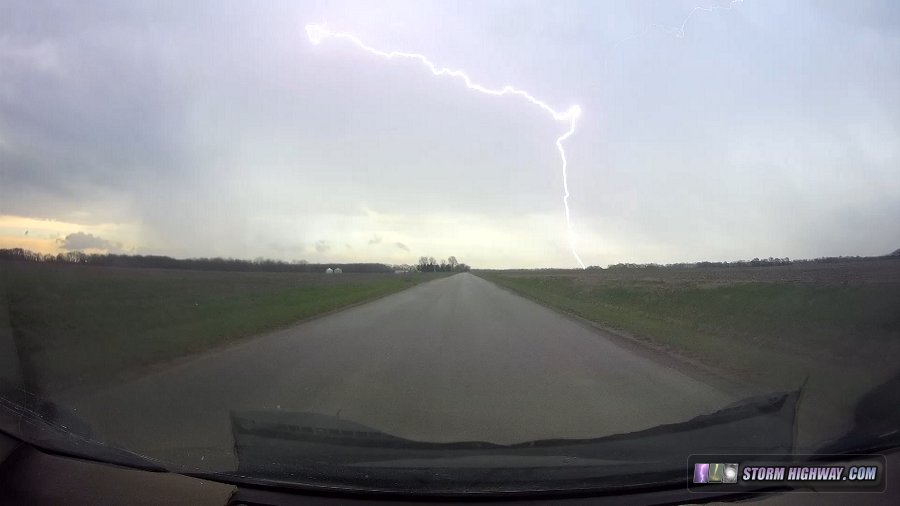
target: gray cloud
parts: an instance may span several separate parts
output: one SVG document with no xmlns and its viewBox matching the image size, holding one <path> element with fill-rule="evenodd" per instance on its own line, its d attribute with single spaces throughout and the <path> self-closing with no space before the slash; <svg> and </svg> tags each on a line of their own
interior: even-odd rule
<svg viewBox="0 0 900 506">
<path fill-rule="evenodd" d="M 81 232 L 77 232 L 68 235 L 64 238 L 58 240 L 60 247 L 69 250 L 80 250 L 91 249 L 106 250 L 110 252 L 116 252 L 121 250 L 121 244 L 107 240 L 89 233 Z"/>
<path fill-rule="evenodd" d="M 900 150 L 896 141 L 900 132 L 900 7 L 892 1 L 817 3 L 815 10 L 799 9 L 791 2 L 744 2 L 727 11 L 694 14 L 681 40 L 659 31 L 615 45 L 651 23 L 677 27 L 688 9 L 678 1 L 649 9 L 592 2 L 517 5 L 398 2 L 370 8 L 362 4 L 274 2 L 186 8 L 181 2 L 128 5 L 105 1 L 53 4 L 8 0 L 0 9 L 0 213 L 92 224 L 133 223 L 141 250 L 184 256 L 292 256 L 298 249 L 273 245 L 308 243 L 311 237 L 324 238 L 314 246 L 320 254 L 345 243 L 360 244 L 375 227 L 364 220 L 367 210 L 400 217 L 390 235 L 418 245 L 458 242 L 453 251 L 485 252 L 485 240 L 497 244 L 483 260 L 494 265 L 573 265 L 564 230 L 560 161 L 553 142 L 565 126 L 524 101 L 480 96 L 449 80 L 436 80 L 416 62 L 385 63 L 340 43 L 306 44 L 301 23 L 326 21 L 333 27 L 359 32 L 375 47 L 424 52 L 440 64 L 460 65 L 484 85 L 518 84 L 559 109 L 578 102 L 584 111 L 575 134 L 568 140 L 570 207 L 583 259 L 590 264 L 777 256 L 805 257 L 839 254 L 872 254 L 893 250 L 900 231 Z M 445 232 L 465 214 L 466 223 L 491 222 L 477 234 Z M 534 248 L 521 257 L 510 256 L 523 242 Z M 440 226 L 416 220 L 429 214 L 440 215 Z M 367 259 L 363 247 L 346 258 Z"/>
<path fill-rule="evenodd" d="M 409 247 L 404 244 L 405 243 L 400 242 L 396 242 L 395 245 L 398 248 L 405 251 L 410 251 Z"/>
</svg>

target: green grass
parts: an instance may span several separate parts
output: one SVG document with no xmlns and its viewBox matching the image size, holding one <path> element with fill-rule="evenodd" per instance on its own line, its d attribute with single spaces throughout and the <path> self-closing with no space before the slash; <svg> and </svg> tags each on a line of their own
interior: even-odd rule
<svg viewBox="0 0 900 506">
<path fill-rule="evenodd" d="M 900 343 L 900 282 L 847 283 L 830 280 L 796 269 L 788 271 L 797 279 L 791 282 L 764 280 L 751 271 L 743 277 L 732 272 L 728 281 L 718 280 L 707 272 L 681 272 L 674 276 L 662 270 L 629 277 L 607 272 L 594 273 L 582 271 L 556 272 L 550 274 L 521 271 L 486 271 L 478 275 L 544 304 L 724 370 L 752 381 L 782 387 L 798 383 L 812 368 L 887 366 L 886 360 L 895 357 Z M 850 264 L 846 269 L 871 269 L 872 265 Z M 900 262 L 894 262 L 892 269 L 900 268 Z"/>
<path fill-rule="evenodd" d="M 11 329 L 30 389 L 50 390 L 82 384 L 115 380 L 149 366 L 258 334 L 337 309 L 399 291 L 440 275 L 351 274 L 335 275 L 287 273 L 249 273 L 109 268 L 0 262 L 0 289 L 5 307 L 0 322 Z"/>
</svg>

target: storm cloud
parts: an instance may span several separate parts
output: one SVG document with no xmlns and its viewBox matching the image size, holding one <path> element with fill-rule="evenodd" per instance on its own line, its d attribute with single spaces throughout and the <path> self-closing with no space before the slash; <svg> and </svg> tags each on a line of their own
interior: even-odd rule
<svg viewBox="0 0 900 506">
<path fill-rule="evenodd" d="M 131 251 L 175 255 L 295 258 L 310 251 L 312 260 L 413 262 L 418 255 L 452 255 L 480 267 L 574 266 L 563 216 L 561 163 L 554 142 L 566 126 L 523 100 L 476 95 L 454 80 L 437 80 L 415 62 L 386 62 L 334 41 L 313 46 L 304 35 L 303 24 L 327 21 L 330 27 L 354 32 L 375 47 L 419 51 L 443 65 L 464 68 L 485 86 L 516 84 L 561 110 L 577 103 L 584 111 L 575 134 L 566 142 L 571 211 L 578 249 L 586 263 L 882 254 L 897 249 L 900 224 L 900 8 L 893 2 L 744 2 L 726 10 L 694 15 L 680 39 L 652 26 L 679 26 L 694 4 L 565 2 L 521 5 L 504 3 L 364 2 L 164 2 L 138 6 L 102 1 L 55 5 L 12 0 L 0 8 L 0 215 L 58 220 L 79 230 L 116 229 L 124 235 L 93 238 Z"/>
</svg>

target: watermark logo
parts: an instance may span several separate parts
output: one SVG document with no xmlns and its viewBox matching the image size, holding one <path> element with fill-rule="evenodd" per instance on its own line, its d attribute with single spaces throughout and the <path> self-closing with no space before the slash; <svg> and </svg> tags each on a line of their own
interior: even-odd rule
<svg viewBox="0 0 900 506">
<path fill-rule="evenodd" d="M 693 483 L 697 484 L 714 483 L 737 483 L 738 479 L 739 467 L 738 463 L 694 463 L 694 470 Z"/>
<path fill-rule="evenodd" d="M 779 487 L 787 490 L 842 491 L 858 491 L 879 492 L 885 490 L 885 476 L 886 462 L 883 455 L 775 455 L 758 455 L 691 455 L 688 459 L 688 487 L 691 491 L 712 493 L 726 491 L 750 490 L 762 487 Z"/>
</svg>

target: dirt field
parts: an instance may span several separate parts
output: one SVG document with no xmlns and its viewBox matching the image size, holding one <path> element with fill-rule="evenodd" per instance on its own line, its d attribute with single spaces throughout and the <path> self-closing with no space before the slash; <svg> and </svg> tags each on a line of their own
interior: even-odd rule
<svg viewBox="0 0 900 506">
<path fill-rule="evenodd" d="M 783 283 L 806 283 L 832 285 L 853 284 L 900 284 L 900 259 L 880 259 L 853 262 L 817 263 L 797 263 L 785 266 L 767 267 L 728 267 L 688 268 L 652 267 L 648 268 L 587 270 L 559 270 L 561 269 L 480 271 L 489 274 L 496 273 L 504 276 L 527 277 L 551 277 L 558 276 L 573 277 L 584 283 L 630 282 L 717 284 L 756 282 Z"/>
</svg>

